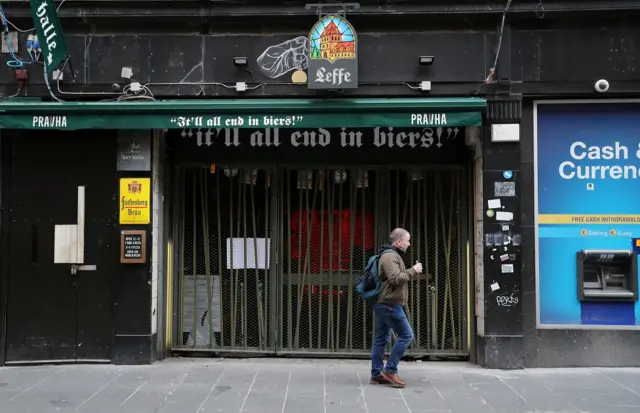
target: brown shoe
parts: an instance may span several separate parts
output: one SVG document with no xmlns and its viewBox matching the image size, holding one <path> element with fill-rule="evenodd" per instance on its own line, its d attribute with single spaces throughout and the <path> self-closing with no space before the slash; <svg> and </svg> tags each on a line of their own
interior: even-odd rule
<svg viewBox="0 0 640 413">
<path fill-rule="evenodd" d="M 388 372 L 383 371 L 380 376 L 382 376 L 390 382 L 393 387 L 400 388 L 404 388 L 407 384 L 401 380 L 397 374 L 392 374 Z"/>
<path fill-rule="evenodd" d="M 376 385 L 378 384 L 383 385 L 388 384 L 392 384 L 391 381 L 390 381 L 381 374 L 381 375 L 375 377 L 371 377 L 369 384 Z"/>
</svg>

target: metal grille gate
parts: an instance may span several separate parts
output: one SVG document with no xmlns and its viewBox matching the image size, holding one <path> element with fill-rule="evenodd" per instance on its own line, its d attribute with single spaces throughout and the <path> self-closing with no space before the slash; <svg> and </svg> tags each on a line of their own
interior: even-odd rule
<svg viewBox="0 0 640 413">
<path fill-rule="evenodd" d="M 410 283 L 410 303 L 405 310 L 414 328 L 415 338 L 408 355 L 467 355 L 467 201 L 466 175 L 463 169 L 436 170 L 421 168 L 316 168 L 312 170 L 252 167 L 218 169 L 214 174 L 204 168 L 179 168 L 175 228 L 178 249 L 177 324 L 179 341 L 173 344 L 178 349 L 254 352 L 361 355 L 368 354 L 372 341 L 373 316 L 370 307 L 357 298 L 353 286 L 367 260 L 386 240 L 391 229 L 402 226 L 412 234 L 412 245 L 405 257 L 407 267 L 418 261 L 423 263 L 426 276 Z"/>
</svg>

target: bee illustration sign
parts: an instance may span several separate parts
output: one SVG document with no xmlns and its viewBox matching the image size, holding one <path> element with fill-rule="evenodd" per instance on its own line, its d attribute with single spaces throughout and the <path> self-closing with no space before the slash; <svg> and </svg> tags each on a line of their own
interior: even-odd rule
<svg viewBox="0 0 640 413">
<path fill-rule="evenodd" d="M 151 191 L 150 178 L 120 178 L 119 209 L 119 223 L 121 224 L 136 225 L 134 224 L 142 225 L 150 223 L 150 203 Z"/>
<path fill-rule="evenodd" d="M 336 15 L 325 15 L 312 28 L 309 35 L 308 78 L 308 89 L 354 89 L 358 87 L 358 62 L 357 53 L 358 49 L 356 32 L 351 24 L 343 17 Z"/>
</svg>

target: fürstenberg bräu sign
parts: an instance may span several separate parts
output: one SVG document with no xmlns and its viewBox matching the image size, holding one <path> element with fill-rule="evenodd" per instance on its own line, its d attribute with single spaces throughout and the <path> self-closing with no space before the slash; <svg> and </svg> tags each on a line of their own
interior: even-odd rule
<svg viewBox="0 0 640 413">
<path fill-rule="evenodd" d="M 38 39 L 45 65 L 48 69 L 53 68 L 67 59 L 68 53 L 61 24 L 57 12 L 56 7 L 53 0 L 30 0 L 30 7 Z"/>
<path fill-rule="evenodd" d="M 400 127 L 416 127 L 481 126 L 482 116 L 480 112 L 432 112 L 426 113 L 402 112 L 400 113 L 321 113 L 284 115 L 280 114 L 251 114 L 237 115 L 233 114 L 205 116 L 117 113 L 81 113 L 70 115 L 54 115 L 40 114 L 36 115 L 16 114 L 0 114 L 0 128 L 11 129 L 67 129 L 71 130 L 86 129 L 171 129 L 194 128 L 332 128 L 383 127 L 387 126 Z"/>
</svg>

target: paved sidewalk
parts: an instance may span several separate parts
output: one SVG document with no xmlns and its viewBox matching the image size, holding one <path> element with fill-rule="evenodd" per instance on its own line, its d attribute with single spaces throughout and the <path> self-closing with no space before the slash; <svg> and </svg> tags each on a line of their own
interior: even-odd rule
<svg viewBox="0 0 640 413">
<path fill-rule="evenodd" d="M 265 360 L 172 359 L 149 366 L 78 365 L 0 368 L 0 413 L 90 412 L 173 413 L 235 412 L 240 413 L 328 413 L 332 412 L 397 413 L 613 413 L 640 413 L 640 369 L 548 369 L 517 371 L 486 370 L 464 363 L 401 363 L 401 374 L 409 387 L 399 390 L 384 386 L 368 386 L 368 361 L 290 360 Z"/>
</svg>

